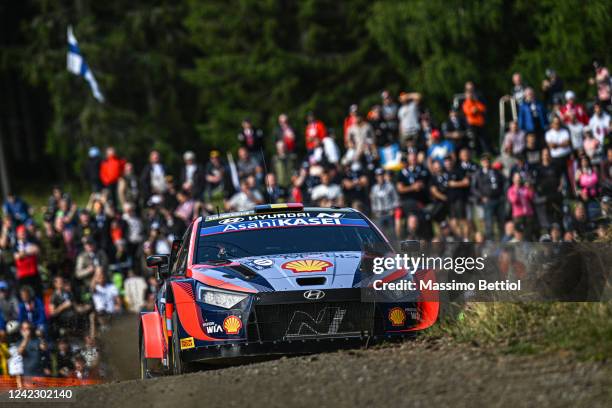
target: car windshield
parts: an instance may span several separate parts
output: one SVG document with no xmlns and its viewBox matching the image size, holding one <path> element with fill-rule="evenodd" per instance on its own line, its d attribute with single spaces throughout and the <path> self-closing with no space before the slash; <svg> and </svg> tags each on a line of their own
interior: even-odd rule
<svg viewBox="0 0 612 408">
<path fill-rule="evenodd" d="M 357 226 L 306 226 L 282 228 L 266 228 L 211 234 L 201 233 L 198 242 L 198 248 L 196 257 L 197 263 L 205 263 L 212 260 L 239 258 L 253 256 L 308 252 L 325 252 L 362 251 L 366 248 L 383 248 L 387 250 L 388 246 L 379 233 L 362 220 L 363 225 Z"/>
</svg>

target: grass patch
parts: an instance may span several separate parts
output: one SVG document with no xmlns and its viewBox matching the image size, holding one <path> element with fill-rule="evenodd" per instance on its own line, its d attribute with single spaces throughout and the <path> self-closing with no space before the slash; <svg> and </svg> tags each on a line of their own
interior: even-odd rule
<svg viewBox="0 0 612 408">
<path fill-rule="evenodd" d="M 604 361 L 612 356 L 612 302 L 588 303 L 558 303 L 470 303 L 454 318 L 446 318 L 426 332 L 426 336 L 432 338 L 449 337 L 459 342 L 495 348 L 505 353 L 522 354 L 531 354 L 549 352 L 571 352 L 581 359 Z"/>
</svg>

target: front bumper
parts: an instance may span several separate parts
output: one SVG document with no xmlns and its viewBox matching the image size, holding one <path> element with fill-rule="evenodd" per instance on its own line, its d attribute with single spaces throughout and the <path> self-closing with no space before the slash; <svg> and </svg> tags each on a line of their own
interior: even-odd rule
<svg viewBox="0 0 612 408">
<path fill-rule="evenodd" d="M 180 352 L 184 361 L 201 361 L 205 360 L 280 354 L 303 354 L 357 347 L 384 339 L 409 336 L 413 333 L 404 330 L 415 325 L 418 318 L 408 311 L 416 308 L 414 303 L 385 303 L 367 302 L 363 300 L 361 290 L 357 288 L 327 290 L 322 298 L 315 300 L 309 300 L 304 297 L 304 290 L 298 291 L 259 293 L 254 295 L 246 310 L 242 310 L 241 314 L 244 324 L 239 339 L 228 339 L 222 342 L 196 342 L 195 347 Z M 400 327 L 389 320 L 389 311 L 399 306 L 405 309 L 405 319 Z"/>
<path fill-rule="evenodd" d="M 181 352 L 182 360 L 188 362 L 209 362 L 213 360 L 221 362 L 267 356 L 300 355 L 327 352 L 350 349 L 377 344 L 383 341 L 392 341 L 398 339 L 403 339 L 415 336 L 415 332 L 407 332 L 401 334 L 391 333 L 379 336 L 348 337 L 344 338 L 336 337 L 274 342 L 250 343 L 237 343 L 199 347 Z"/>
</svg>

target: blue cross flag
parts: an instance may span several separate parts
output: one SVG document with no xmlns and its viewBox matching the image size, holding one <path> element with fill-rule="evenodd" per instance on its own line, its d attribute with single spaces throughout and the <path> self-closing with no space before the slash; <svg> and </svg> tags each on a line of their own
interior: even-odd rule
<svg viewBox="0 0 612 408">
<path fill-rule="evenodd" d="M 104 97 L 100 91 L 96 80 L 93 74 L 81 52 L 76 38 L 73 32 L 72 26 L 68 26 L 67 34 L 68 42 L 67 65 L 68 71 L 80 76 L 84 77 L 89 84 L 94 98 L 100 102 L 104 102 Z"/>
</svg>

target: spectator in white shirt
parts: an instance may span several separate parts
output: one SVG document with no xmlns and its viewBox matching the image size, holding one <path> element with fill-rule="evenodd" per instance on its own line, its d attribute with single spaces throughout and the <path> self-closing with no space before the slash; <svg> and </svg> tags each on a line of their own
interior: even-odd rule
<svg viewBox="0 0 612 408">
<path fill-rule="evenodd" d="M 403 145 L 408 141 L 414 141 L 418 136 L 420 130 L 419 115 L 419 106 L 421 99 L 421 94 L 414 92 L 409 93 L 401 92 L 399 97 L 401 104 L 402 104 L 398 112 L 399 125 L 400 131 L 400 141 Z"/>
<path fill-rule="evenodd" d="M 263 198 L 261 194 L 255 189 L 251 187 L 248 179 L 254 176 L 249 176 L 248 178 L 243 180 L 240 185 L 241 188 L 240 191 L 233 195 L 230 199 L 226 204 L 226 209 L 233 211 L 245 211 L 253 209 L 257 204 L 263 203 Z"/>
<path fill-rule="evenodd" d="M 125 280 L 124 285 L 125 297 L 129 311 L 136 313 L 140 312 L 143 308 L 145 304 L 145 297 L 147 290 L 147 284 L 144 278 L 135 274 L 133 270 L 128 271 L 128 278 Z"/>
<path fill-rule="evenodd" d="M 320 184 L 312 189 L 311 196 L 312 201 L 323 207 L 339 206 L 343 206 L 343 196 L 341 187 L 339 185 L 331 183 L 330 175 L 325 170 L 321 175 L 321 184 Z"/>
<path fill-rule="evenodd" d="M 601 145 L 605 145 L 605 139 L 607 135 L 610 131 L 610 127 L 611 117 L 607 112 L 603 111 L 600 102 L 596 102 L 594 105 L 594 113 L 589 121 L 589 126 L 593 133 L 593 136 L 598 140 Z"/>
<path fill-rule="evenodd" d="M 583 141 L 584 125 L 580 122 L 578 120 L 574 112 L 569 112 L 569 121 L 566 125 L 570 134 L 572 148 L 577 151 L 582 149 Z"/>
<path fill-rule="evenodd" d="M 545 139 L 550 151 L 553 163 L 553 164 L 557 169 L 563 175 L 567 186 L 569 182 L 568 175 L 567 161 L 572 151 L 570 134 L 567 129 L 561 127 L 561 121 L 559 117 L 555 116 L 552 121 L 550 129 L 546 132 Z"/>
</svg>

